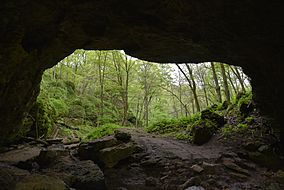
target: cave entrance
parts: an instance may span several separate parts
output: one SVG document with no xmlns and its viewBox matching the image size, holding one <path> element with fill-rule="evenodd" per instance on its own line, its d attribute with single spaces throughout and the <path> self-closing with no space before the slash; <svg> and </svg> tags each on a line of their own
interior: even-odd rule
<svg viewBox="0 0 284 190">
<path fill-rule="evenodd" d="M 182 120 L 188 118 L 198 117 L 201 111 L 214 106 L 220 107 L 224 106 L 224 102 L 231 102 L 235 103 L 237 98 L 242 94 L 250 94 L 251 90 L 249 79 L 242 71 L 240 67 L 214 62 L 195 64 L 176 64 L 172 63 L 164 64 L 145 61 L 126 55 L 123 51 L 88 51 L 80 49 L 65 58 L 56 65 L 44 72 L 41 84 L 41 91 L 37 101 L 37 110 L 33 108 L 31 112 L 27 117 L 27 125 L 33 126 L 29 134 L 37 138 L 45 134 L 49 138 L 63 138 L 67 141 L 73 141 L 77 139 L 87 139 L 98 138 L 112 133 L 115 129 L 123 127 L 135 127 L 144 128 L 151 131 L 154 124 L 166 120 Z M 171 136 L 185 139 L 190 136 L 181 137 L 183 132 L 177 131 Z M 41 117 L 33 115 L 42 109 Z M 169 129 L 170 133 L 175 129 Z M 38 121 L 35 121 L 36 116 Z"/>
</svg>

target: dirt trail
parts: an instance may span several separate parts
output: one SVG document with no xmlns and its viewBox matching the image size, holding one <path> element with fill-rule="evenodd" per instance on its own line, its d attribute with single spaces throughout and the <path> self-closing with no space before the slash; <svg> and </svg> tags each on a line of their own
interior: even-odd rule
<svg viewBox="0 0 284 190">
<path fill-rule="evenodd" d="M 232 190 L 243 190 L 241 189 L 253 190 L 266 189 L 281 190 L 282 188 L 279 184 L 275 184 L 270 177 L 262 175 L 267 170 L 258 166 L 246 159 L 239 157 L 237 153 L 230 151 L 232 147 L 222 144 L 215 135 L 209 142 L 201 146 L 193 145 L 184 141 L 175 140 L 168 137 L 162 137 L 146 133 L 142 130 L 136 129 L 123 129 L 123 131 L 131 134 L 133 140 L 142 150 L 129 158 L 120 162 L 115 168 L 105 168 L 104 173 L 108 189 L 119 190 L 187 190 L 193 189 L 210 190 Z"/>
<path fill-rule="evenodd" d="M 154 156 L 169 156 L 171 155 L 183 160 L 202 159 L 215 159 L 220 157 L 221 153 L 226 151 L 226 147 L 225 147 L 220 143 L 218 143 L 217 139 L 213 138 L 207 143 L 202 146 L 193 145 L 185 141 L 174 140 L 170 138 L 153 135 L 147 133 L 142 130 L 134 129 L 124 129 L 124 131 L 131 133 L 133 139 L 138 145 L 143 147 L 145 151 Z"/>
</svg>

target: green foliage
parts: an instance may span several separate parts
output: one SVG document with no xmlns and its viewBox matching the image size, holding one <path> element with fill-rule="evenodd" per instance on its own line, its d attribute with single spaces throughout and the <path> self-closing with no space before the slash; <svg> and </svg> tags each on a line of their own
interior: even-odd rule
<svg viewBox="0 0 284 190">
<path fill-rule="evenodd" d="M 68 112 L 68 106 L 64 100 L 60 99 L 50 98 L 49 101 L 50 104 L 55 113 L 54 117 L 60 117 L 65 116 Z"/>
<path fill-rule="evenodd" d="M 92 131 L 93 135 L 89 134 L 90 139 L 92 136 L 96 138 L 102 135 L 109 134 L 116 125 L 111 123 L 124 123 L 124 125 L 136 126 L 149 126 L 146 131 L 163 134 L 170 134 L 179 139 L 191 139 L 191 133 L 192 127 L 201 124 L 201 114 L 199 113 L 184 118 L 184 116 L 194 112 L 194 106 L 191 100 L 191 92 L 188 84 L 184 83 L 184 77 L 180 76 L 172 76 L 177 74 L 174 68 L 168 64 L 157 64 L 130 58 L 121 51 L 94 51 L 76 50 L 74 53 L 64 59 L 55 66 L 44 73 L 41 85 L 41 91 L 39 99 L 44 100 L 44 104 L 48 106 L 50 119 L 55 121 L 62 120 L 71 126 L 81 129 L 75 132 L 68 129 L 61 129 L 62 136 L 78 136 L 82 137 L 88 133 L 86 130 Z M 197 92 L 201 108 L 205 108 L 208 103 L 213 103 L 216 98 L 213 88 L 207 89 L 203 87 L 213 87 L 211 70 L 207 68 L 206 65 L 190 66 L 195 76 Z M 220 115 L 225 113 L 227 107 L 232 108 L 231 104 L 224 102 L 212 106 L 209 110 Z M 220 73 L 220 68 L 216 64 L 218 79 L 222 80 Z M 31 117 L 24 121 L 27 125 L 31 125 Z M 213 126 L 209 121 L 203 121 L 207 126 Z M 202 90 L 207 90 L 207 97 L 205 102 L 205 92 Z M 127 114 L 123 113 L 127 104 Z M 164 119 L 177 117 L 180 119 Z M 126 119 L 127 121 L 121 122 Z"/>
<path fill-rule="evenodd" d="M 103 137 L 103 136 L 112 135 L 116 129 L 123 128 L 124 126 L 119 125 L 111 123 L 107 124 L 105 124 L 101 126 L 95 128 L 87 135 L 85 139 L 87 139 L 91 140 Z"/>
<path fill-rule="evenodd" d="M 236 125 L 226 125 L 221 129 L 221 133 L 226 137 L 231 136 L 229 135 L 233 135 L 237 133 L 242 133 L 247 131 L 248 129 L 248 125 L 243 123 L 240 123 Z"/>
<path fill-rule="evenodd" d="M 15 138 L 20 138 L 26 136 L 37 138 L 44 136 L 46 137 L 47 134 L 52 127 L 53 125 L 53 120 L 52 115 L 54 114 L 52 108 L 49 104 L 48 105 L 44 99 L 38 99 L 36 103 L 33 106 L 31 110 L 23 120 L 22 122 L 22 126 L 21 130 L 17 133 Z"/>
<path fill-rule="evenodd" d="M 175 132 L 181 130 L 186 130 L 189 124 L 192 124 L 190 123 L 194 122 L 195 118 L 181 118 L 177 119 L 164 119 L 158 122 L 154 123 L 147 128 L 146 130 L 149 132 L 163 134 Z"/>
<path fill-rule="evenodd" d="M 237 106 L 240 108 L 243 103 L 248 104 L 252 101 L 252 91 L 250 91 L 244 94 L 239 98 L 237 102 Z"/>
<path fill-rule="evenodd" d="M 196 113 L 198 114 L 195 114 L 190 117 L 184 117 L 176 119 L 164 119 L 158 122 L 151 124 L 146 130 L 151 133 L 162 134 L 168 136 L 172 136 L 180 140 L 191 140 L 192 136 L 191 132 L 192 126 L 199 122 L 201 117 L 200 113 Z"/>
<path fill-rule="evenodd" d="M 180 132 L 175 134 L 176 139 L 180 140 L 184 140 L 191 141 L 192 139 L 192 134 L 191 134 L 187 132 Z"/>
<path fill-rule="evenodd" d="M 254 117 L 252 116 L 248 116 L 250 117 L 245 118 L 245 122 L 249 124 L 252 124 L 254 121 Z"/>
</svg>

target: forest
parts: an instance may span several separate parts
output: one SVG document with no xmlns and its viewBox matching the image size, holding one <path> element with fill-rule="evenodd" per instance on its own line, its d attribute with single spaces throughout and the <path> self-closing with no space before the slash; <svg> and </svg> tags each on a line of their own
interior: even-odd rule
<svg viewBox="0 0 284 190">
<path fill-rule="evenodd" d="M 159 64 L 141 60 L 128 56 L 122 51 L 115 50 L 111 51 L 96 51 L 76 50 L 75 52 L 61 61 L 55 66 L 45 71 L 41 84 L 41 90 L 35 107 L 28 113 L 24 122 L 25 129 L 29 130 L 28 134 L 36 138 L 45 137 L 53 138 L 60 137 L 71 139 L 97 138 L 112 133 L 114 129 L 122 127 L 135 127 L 149 129 L 158 121 L 183 119 L 193 117 L 210 106 L 232 101 L 236 97 L 241 94 L 249 93 L 251 89 L 248 77 L 243 73 L 241 68 L 221 63 L 214 62 L 198 64 Z"/>
</svg>

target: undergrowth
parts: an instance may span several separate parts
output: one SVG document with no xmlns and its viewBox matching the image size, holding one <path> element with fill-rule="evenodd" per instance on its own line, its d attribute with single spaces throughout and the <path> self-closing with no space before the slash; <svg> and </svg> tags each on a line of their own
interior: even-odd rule
<svg viewBox="0 0 284 190">
<path fill-rule="evenodd" d="M 92 131 L 82 140 L 91 140 L 100 138 L 105 136 L 112 135 L 116 129 L 124 128 L 126 126 L 116 125 L 118 124 L 108 123 L 110 124 L 105 124 L 101 126 L 93 128 Z"/>
</svg>

